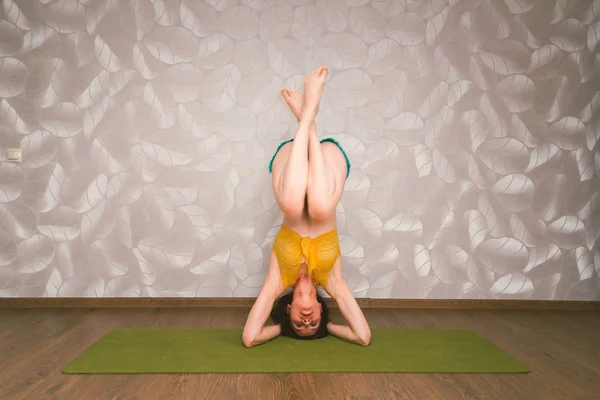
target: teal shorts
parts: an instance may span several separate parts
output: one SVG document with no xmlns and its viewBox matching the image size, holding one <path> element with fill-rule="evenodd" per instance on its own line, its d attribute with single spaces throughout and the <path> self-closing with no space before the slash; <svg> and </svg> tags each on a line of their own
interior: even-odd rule
<svg viewBox="0 0 600 400">
<path fill-rule="evenodd" d="M 351 164 L 348 157 L 346 153 L 340 144 L 335 139 L 331 138 L 325 138 L 321 140 L 320 139 L 320 143 L 326 142 L 330 142 L 335 144 L 340 150 L 342 153 L 345 159 L 347 167 L 347 175 L 346 179 L 349 176 L 350 172 Z M 272 173 L 272 166 L 275 158 L 280 149 L 286 144 L 293 141 L 295 139 L 291 139 L 281 143 L 278 147 L 270 161 L 269 166 L 269 173 Z"/>
</svg>

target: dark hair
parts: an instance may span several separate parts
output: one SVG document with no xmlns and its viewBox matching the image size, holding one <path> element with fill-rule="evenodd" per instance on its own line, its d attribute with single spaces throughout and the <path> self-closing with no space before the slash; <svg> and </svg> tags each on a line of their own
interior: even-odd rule
<svg viewBox="0 0 600 400">
<path fill-rule="evenodd" d="M 293 292 L 290 293 L 283 295 L 275 304 L 270 315 L 273 322 L 281 326 L 281 335 L 301 340 L 307 340 L 318 339 L 328 336 L 328 331 L 327 327 L 329 320 L 329 310 L 322 297 L 317 294 L 317 301 L 322 305 L 322 312 L 319 326 L 314 334 L 309 336 L 300 336 L 293 329 L 290 316 L 287 312 L 287 306 L 292 304 Z"/>
</svg>

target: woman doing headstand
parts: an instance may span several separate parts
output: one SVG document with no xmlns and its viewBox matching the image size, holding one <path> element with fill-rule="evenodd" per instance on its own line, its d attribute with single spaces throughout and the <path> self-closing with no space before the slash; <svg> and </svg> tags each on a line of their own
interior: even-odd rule
<svg viewBox="0 0 600 400">
<path fill-rule="evenodd" d="M 282 89 L 282 95 L 299 122 L 295 138 L 282 143 L 271 160 L 270 168 L 274 193 L 278 204 L 284 215 L 283 223 L 274 241 L 267 276 L 258 297 L 249 314 L 242 337 L 245 346 L 250 347 L 266 342 L 280 335 L 290 336 L 299 339 L 313 339 L 323 337 L 329 333 L 345 340 L 365 346 L 370 343 L 371 333 L 366 320 L 344 279 L 338 233 L 336 227 L 336 207 L 341 198 L 350 168 L 350 164 L 344 151 L 336 141 L 330 138 L 318 140 L 315 120 L 328 71 L 326 67 L 321 67 L 307 76 L 304 83 L 304 94 L 288 89 Z M 337 304 L 348 325 L 337 325 L 329 322 L 327 306 L 317 294 L 317 286 L 322 286 Z M 292 292 L 279 298 L 287 288 L 293 288 Z M 264 325 L 270 315 L 274 324 Z"/>
</svg>

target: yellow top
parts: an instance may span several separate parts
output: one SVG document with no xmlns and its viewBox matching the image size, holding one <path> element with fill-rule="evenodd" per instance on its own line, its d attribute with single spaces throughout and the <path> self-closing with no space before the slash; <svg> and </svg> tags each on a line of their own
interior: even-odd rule
<svg viewBox="0 0 600 400">
<path fill-rule="evenodd" d="M 337 259 L 341 253 L 337 228 L 314 238 L 308 237 L 303 237 L 296 232 L 282 225 L 274 241 L 273 250 L 277 258 L 284 288 L 286 289 L 294 285 L 297 279 L 300 267 L 304 257 L 307 267 L 309 275 L 314 277 L 318 285 L 325 287 L 327 283 L 331 270 Z"/>
</svg>

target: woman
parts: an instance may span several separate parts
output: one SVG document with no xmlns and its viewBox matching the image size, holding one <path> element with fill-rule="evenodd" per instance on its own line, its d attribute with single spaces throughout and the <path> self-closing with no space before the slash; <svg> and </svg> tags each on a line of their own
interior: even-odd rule
<svg viewBox="0 0 600 400">
<path fill-rule="evenodd" d="M 288 89 L 282 90 L 282 95 L 299 122 L 295 138 L 281 144 L 272 159 L 270 167 L 274 193 L 278 204 L 284 215 L 283 223 L 274 241 L 267 277 L 259 295 L 248 317 L 242 337 L 245 347 L 251 347 L 266 342 L 280 335 L 284 335 L 302 339 L 312 339 L 322 337 L 329 333 L 345 340 L 365 346 L 369 345 L 371 334 L 366 319 L 344 280 L 338 234 L 336 228 L 336 207 L 342 195 L 350 164 L 342 148 L 332 139 L 318 140 L 315 121 L 328 70 L 323 66 L 306 77 L 304 94 Z M 318 284 L 337 302 L 341 312 L 349 323 L 348 327 L 328 322 L 327 307 L 317 293 Z M 278 299 L 288 287 L 294 288 L 291 293 Z M 270 315 L 276 324 L 264 326 Z"/>
</svg>

